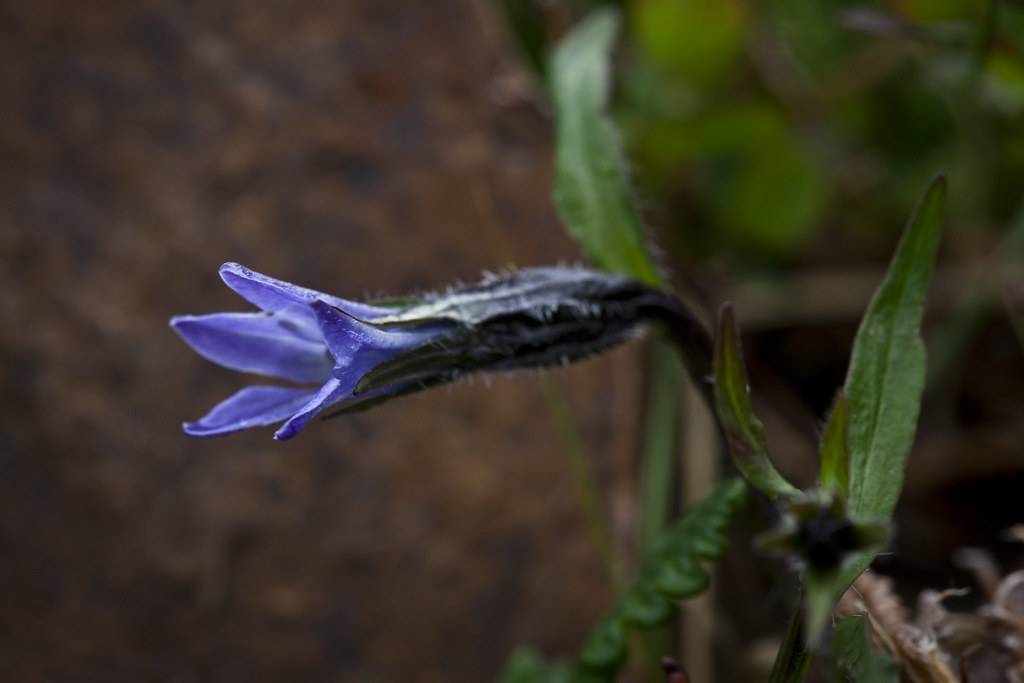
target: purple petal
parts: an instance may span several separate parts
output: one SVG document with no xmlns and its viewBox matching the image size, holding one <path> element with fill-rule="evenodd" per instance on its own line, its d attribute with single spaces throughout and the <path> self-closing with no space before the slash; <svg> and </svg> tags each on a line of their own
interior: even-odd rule
<svg viewBox="0 0 1024 683">
<path fill-rule="evenodd" d="M 289 319 L 260 313 L 220 313 L 202 316 L 180 316 L 172 318 L 171 325 L 187 344 L 207 359 L 227 368 L 300 382 L 323 382 L 330 374 L 332 365 L 322 341 L 312 341 L 299 335 Z"/>
<path fill-rule="evenodd" d="M 316 300 L 309 305 L 316 317 L 323 339 L 339 367 L 349 366 L 358 357 L 360 375 L 374 365 L 389 359 L 402 352 L 433 341 L 443 335 L 449 326 L 445 324 L 433 325 L 417 329 L 397 328 L 382 330 L 353 318 L 326 301 Z"/>
<path fill-rule="evenodd" d="M 416 330 L 380 330 L 347 315 L 325 301 L 317 300 L 309 305 L 315 313 L 325 340 L 336 362 L 332 377 L 309 402 L 295 413 L 274 435 L 274 439 L 283 440 L 292 438 L 308 424 L 315 416 L 328 407 L 353 398 L 352 391 L 364 374 L 378 364 L 391 359 L 405 351 L 437 339 L 446 332 L 447 324 Z M 367 394 L 363 399 L 395 390 L 389 386 Z"/>
<path fill-rule="evenodd" d="M 236 263 L 225 263 L 220 268 L 219 272 L 225 283 L 238 294 L 266 312 L 275 312 L 297 304 L 304 305 L 321 298 L 333 305 L 344 309 L 352 315 L 360 318 L 369 319 L 393 313 L 394 309 L 369 305 L 342 299 L 276 279 L 256 272 Z"/>
<path fill-rule="evenodd" d="M 354 383 L 343 380 L 332 376 L 306 404 L 299 407 L 289 419 L 274 433 L 274 438 L 278 440 L 286 440 L 295 436 L 318 414 L 326 408 L 338 402 L 350 397 Z"/>
<path fill-rule="evenodd" d="M 216 406 L 206 415 L 197 421 L 183 424 L 184 431 L 190 436 L 201 437 L 215 436 L 253 427 L 270 425 L 286 419 L 308 402 L 315 392 L 307 388 L 296 388 L 269 386 L 250 386 L 242 389 Z"/>
</svg>

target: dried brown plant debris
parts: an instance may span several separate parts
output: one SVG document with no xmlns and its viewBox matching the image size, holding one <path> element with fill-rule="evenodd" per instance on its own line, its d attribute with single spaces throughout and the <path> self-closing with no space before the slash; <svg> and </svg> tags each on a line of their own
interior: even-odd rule
<svg viewBox="0 0 1024 683">
<path fill-rule="evenodd" d="M 837 609 L 840 615 L 863 613 L 867 615 L 873 638 L 881 647 L 892 655 L 908 678 L 915 683 L 960 683 L 960 679 L 950 669 L 947 656 L 941 648 L 934 632 L 911 621 L 909 613 L 893 590 L 891 579 L 866 572 L 860 576 L 842 598 Z"/>
<path fill-rule="evenodd" d="M 973 573 L 986 602 L 974 612 L 949 611 L 943 602 L 949 597 L 966 594 L 967 590 L 923 591 L 918 598 L 914 617 L 894 592 L 892 579 L 870 573 L 861 575 L 843 597 L 836 610 L 839 616 L 864 612 L 868 617 L 872 636 L 877 645 L 892 655 L 900 666 L 904 679 L 917 683 L 1024 683 L 1024 569 L 1002 576 L 995 562 L 987 552 L 976 549 L 967 549 L 957 554 L 958 563 Z"/>
</svg>

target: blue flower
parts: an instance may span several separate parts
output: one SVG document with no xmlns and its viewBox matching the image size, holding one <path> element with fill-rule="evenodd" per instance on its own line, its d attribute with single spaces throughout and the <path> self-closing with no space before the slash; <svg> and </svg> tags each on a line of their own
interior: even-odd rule
<svg viewBox="0 0 1024 683">
<path fill-rule="evenodd" d="M 219 270 L 224 283 L 262 311 L 247 313 L 219 313 L 197 316 L 177 316 L 171 319 L 171 326 L 193 350 L 209 360 L 227 368 L 305 384 L 316 384 L 320 388 L 259 385 L 245 387 L 218 405 L 197 421 L 183 423 L 185 433 L 198 437 L 216 436 L 248 428 L 285 422 L 273 435 L 280 440 L 292 438 L 311 420 L 328 407 L 352 401 L 370 399 L 402 387 L 382 387 L 354 396 L 357 384 L 368 370 L 400 355 L 404 351 L 427 345 L 442 335 L 449 324 L 433 322 L 420 326 L 380 329 L 367 322 L 395 313 L 398 309 L 352 302 L 271 278 L 234 263 L 226 263 Z"/>
<path fill-rule="evenodd" d="M 338 413 L 360 409 L 397 396 L 455 380 L 469 373 L 503 371 L 564 365 L 603 351 L 629 338 L 643 322 L 664 322 L 682 350 L 707 365 L 710 343 L 702 326 L 672 296 L 627 278 L 578 268 L 534 268 L 486 278 L 482 283 L 424 296 L 417 302 L 401 306 L 378 306 L 345 300 L 261 275 L 232 262 L 221 266 L 220 275 L 228 286 L 262 311 L 173 317 L 171 327 L 199 354 L 222 366 L 308 386 L 246 386 L 197 421 L 183 424 L 185 433 L 199 438 L 284 422 L 273 435 L 280 440 L 292 438 L 316 416 L 332 406 Z"/>
</svg>

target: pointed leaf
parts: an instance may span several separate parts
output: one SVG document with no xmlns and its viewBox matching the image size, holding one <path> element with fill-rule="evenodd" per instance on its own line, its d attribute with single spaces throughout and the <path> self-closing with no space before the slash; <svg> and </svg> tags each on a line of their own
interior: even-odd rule
<svg viewBox="0 0 1024 683">
<path fill-rule="evenodd" d="M 748 480 L 756 487 L 772 498 L 797 495 L 799 490 L 782 477 L 771 462 L 767 450 L 767 442 L 763 426 L 754 413 L 751 401 L 749 385 L 738 331 L 731 305 L 725 302 L 720 309 L 718 331 L 715 341 L 713 366 L 714 370 L 714 391 L 716 411 L 724 431 L 730 453 L 736 465 Z"/>
<path fill-rule="evenodd" d="M 551 93 L 556 117 L 555 200 L 562 219 L 594 264 L 603 269 L 628 274 L 648 284 L 657 284 L 660 280 L 645 242 L 644 232 L 633 203 L 621 142 L 614 126 L 605 113 L 610 85 L 610 58 L 620 23 L 618 13 L 609 7 L 593 12 L 566 36 L 554 52 L 551 74 Z"/>
<path fill-rule="evenodd" d="M 798 683 L 803 680 L 809 668 L 811 659 L 810 653 L 805 645 L 803 622 L 804 616 L 802 611 L 798 609 L 794 612 L 782 643 L 776 657 L 769 679 L 769 683 Z"/>
<path fill-rule="evenodd" d="M 849 403 L 850 489 L 850 512 L 868 517 L 890 517 L 901 491 L 905 463 L 914 437 L 925 378 L 926 354 L 920 332 L 925 300 L 941 232 L 941 222 L 946 192 L 946 180 L 940 176 L 933 181 L 911 217 L 885 277 L 867 310 L 855 340 L 845 387 Z"/>
<path fill-rule="evenodd" d="M 876 291 L 855 338 L 845 388 L 849 411 L 849 440 L 850 457 L 848 511 L 863 523 L 877 523 L 882 529 L 891 516 L 901 491 L 905 464 L 914 436 L 926 374 L 926 354 L 920 331 L 927 291 L 941 234 L 941 222 L 946 193 L 946 179 L 940 175 L 931 183 L 914 211 L 902 236 L 883 282 Z M 879 550 L 875 546 L 846 561 L 834 585 L 833 604 L 860 573 L 869 566 Z"/>
<path fill-rule="evenodd" d="M 823 490 L 835 492 L 844 497 L 848 494 L 850 459 L 848 441 L 848 404 L 844 393 L 840 390 L 837 395 L 824 430 L 820 447 L 820 484 Z"/>
</svg>

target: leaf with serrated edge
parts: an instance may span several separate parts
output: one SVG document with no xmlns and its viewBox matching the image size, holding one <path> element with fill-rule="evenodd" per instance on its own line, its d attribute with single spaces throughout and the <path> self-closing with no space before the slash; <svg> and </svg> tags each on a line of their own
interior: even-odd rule
<svg viewBox="0 0 1024 683">
<path fill-rule="evenodd" d="M 647 627 L 663 622 L 670 612 L 674 600 L 700 592 L 707 584 L 707 574 L 697 561 L 718 556 L 724 548 L 726 532 L 736 512 L 745 500 L 746 486 L 741 479 L 724 481 L 707 497 L 695 505 L 676 523 L 664 531 L 653 549 L 641 564 L 637 577 L 625 592 L 622 598 L 594 628 L 591 636 L 580 652 L 579 669 L 608 682 L 614 680 L 616 670 L 626 654 L 625 630 L 627 626 Z"/>
<path fill-rule="evenodd" d="M 720 309 L 718 329 L 715 341 L 713 363 L 715 408 L 724 431 L 729 451 L 736 465 L 748 480 L 756 487 L 772 498 L 799 495 L 799 490 L 788 482 L 774 467 L 767 452 L 767 442 L 763 426 L 753 411 L 748 380 L 743 358 L 739 335 L 731 304 L 725 302 Z"/>
<path fill-rule="evenodd" d="M 609 7 L 593 12 L 566 36 L 554 52 L 550 77 L 556 122 L 555 161 L 555 201 L 562 219 L 571 233 L 581 244 L 592 262 L 600 268 L 629 275 L 648 284 L 658 284 L 660 280 L 646 245 L 642 225 L 633 204 L 621 142 L 614 126 L 605 113 L 610 85 L 610 56 L 620 24 L 618 13 Z"/>
</svg>

